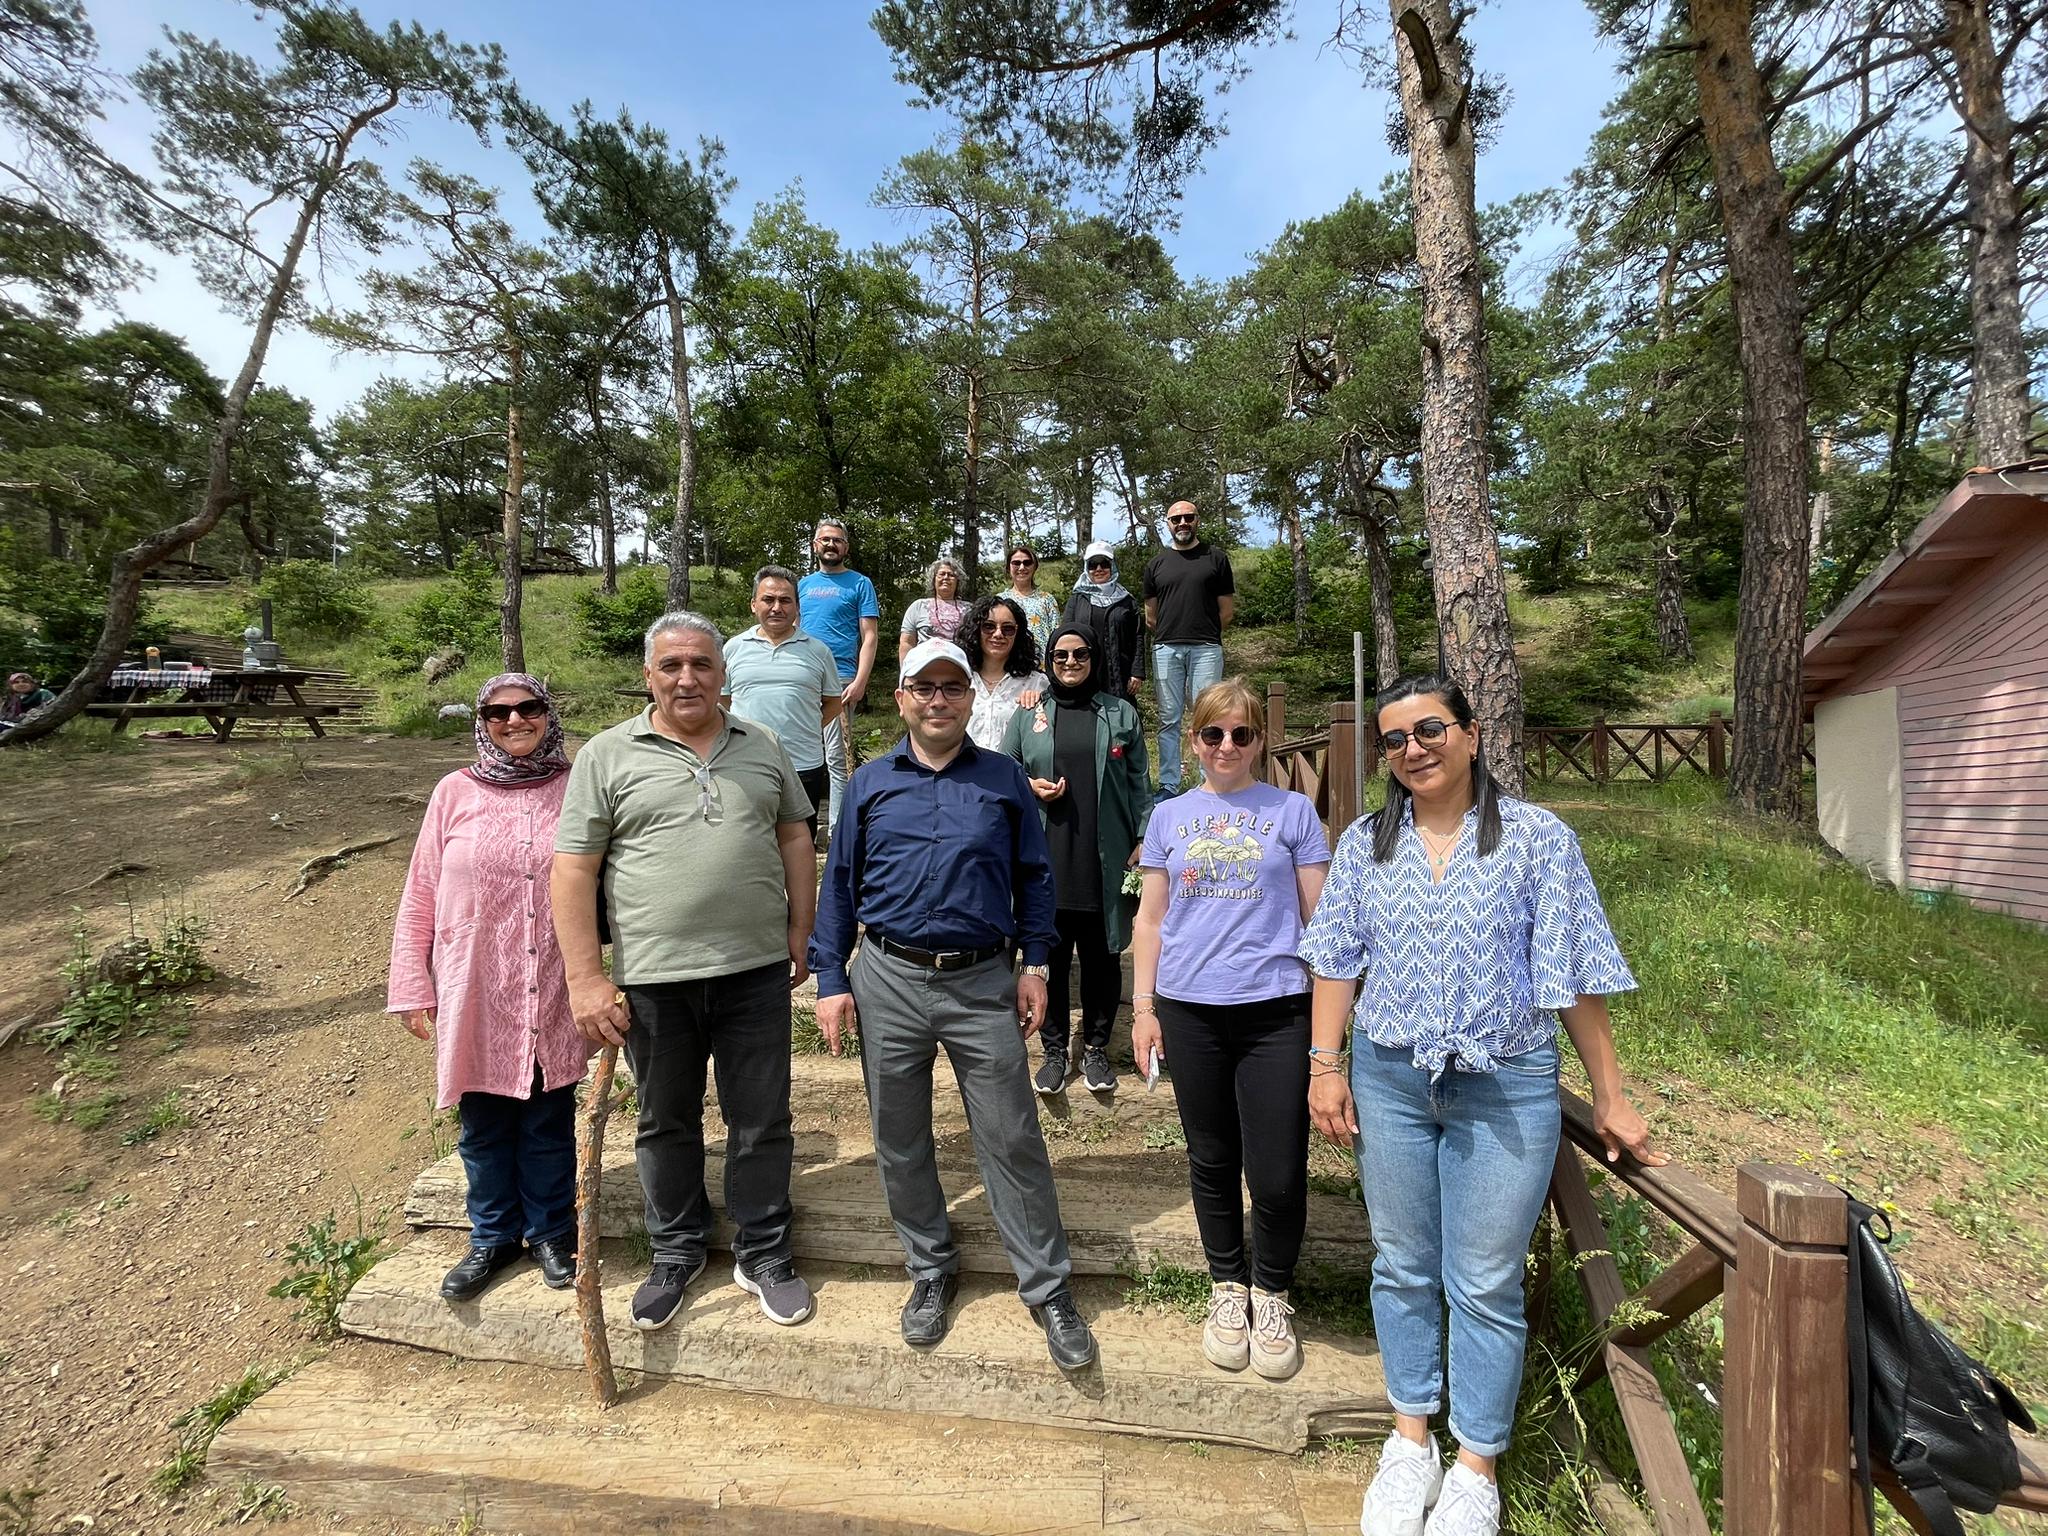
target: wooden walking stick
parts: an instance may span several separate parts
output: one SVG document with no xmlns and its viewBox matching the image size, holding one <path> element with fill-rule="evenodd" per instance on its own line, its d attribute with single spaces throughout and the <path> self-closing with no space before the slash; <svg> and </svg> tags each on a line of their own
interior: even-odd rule
<svg viewBox="0 0 2048 1536">
<path fill-rule="evenodd" d="M 617 1402 L 619 1393 L 609 1349 L 599 1271 L 601 1180 L 605 1128 L 612 1105 L 612 1090 L 618 1055 L 617 1046 L 605 1045 L 599 1056 L 579 1137 L 577 1181 L 577 1260 L 575 1295 L 587 1375 L 600 1406 L 608 1408 Z"/>
</svg>

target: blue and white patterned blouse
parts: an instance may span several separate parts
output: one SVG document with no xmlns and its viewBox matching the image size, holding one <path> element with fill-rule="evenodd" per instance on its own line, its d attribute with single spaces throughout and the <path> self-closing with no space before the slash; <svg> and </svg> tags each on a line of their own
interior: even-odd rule
<svg viewBox="0 0 2048 1536">
<path fill-rule="evenodd" d="M 1550 1042 L 1557 1029 L 1556 1011 L 1584 996 L 1634 990 L 1636 983 L 1616 944 L 1573 832 L 1547 810 L 1504 796 L 1499 801 L 1503 835 L 1493 855 L 1476 858 L 1477 809 L 1466 814 L 1456 857 L 1437 884 L 1409 807 L 1393 857 L 1383 865 L 1372 860 L 1372 817 L 1363 817 L 1344 832 L 1298 952 L 1320 978 L 1364 980 L 1353 1022 L 1374 1044 L 1413 1048 L 1415 1066 L 1437 1077 L 1450 1065 L 1474 1073 L 1494 1070 L 1497 1059 L 1522 1054 Z"/>
</svg>

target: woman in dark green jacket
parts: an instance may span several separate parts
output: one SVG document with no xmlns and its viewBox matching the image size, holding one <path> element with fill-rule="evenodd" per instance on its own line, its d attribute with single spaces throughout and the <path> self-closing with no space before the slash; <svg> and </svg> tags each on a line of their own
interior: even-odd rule
<svg viewBox="0 0 2048 1536">
<path fill-rule="evenodd" d="M 1079 954 L 1084 1080 L 1091 1091 L 1114 1091 L 1116 1080 L 1106 1050 L 1122 990 L 1118 955 L 1128 946 L 1136 898 L 1123 894 L 1124 875 L 1138 857 L 1153 798 L 1141 724 L 1134 705 L 1098 685 L 1094 639 L 1087 627 L 1069 624 L 1056 631 L 1047 652 L 1051 688 L 1035 709 L 1018 709 L 1007 726 L 1003 750 L 1021 763 L 1040 802 L 1054 869 L 1058 941 L 1050 960 L 1048 1017 L 1040 1032 L 1046 1059 L 1034 1080 L 1037 1091 L 1048 1096 L 1062 1091 L 1070 1071 L 1070 977 L 1075 955 Z"/>
</svg>

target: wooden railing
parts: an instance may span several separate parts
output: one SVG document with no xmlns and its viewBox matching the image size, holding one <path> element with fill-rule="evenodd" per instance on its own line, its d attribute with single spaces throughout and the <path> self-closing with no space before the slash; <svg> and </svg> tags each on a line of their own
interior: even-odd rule
<svg viewBox="0 0 2048 1536">
<path fill-rule="evenodd" d="M 1527 726 L 1523 733 L 1528 782 L 1546 784 L 1572 778 L 1599 785 L 1625 780 L 1661 783 L 1687 770 L 1712 778 L 1726 777 L 1733 728 L 1717 711 L 1704 723 L 1611 723 L 1602 718 L 1583 726 Z M 1807 765 L 1814 763 L 1813 733 L 1809 723 L 1801 748 Z"/>
<path fill-rule="evenodd" d="M 1275 786 L 1300 792 L 1313 803 L 1332 841 L 1360 814 L 1359 793 L 1361 778 L 1358 763 L 1355 705 L 1349 700 L 1332 705 L 1327 728 L 1290 740 L 1285 737 L 1288 692 L 1284 682 L 1276 682 L 1268 687 L 1265 778 Z M 1376 742 L 1367 746 L 1368 756 L 1376 759 Z M 1377 766 L 1376 760 L 1368 763 L 1365 772 L 1369 775 Z"/>
<path fill-rule="evenodd" d="M 1710 1528 L 1647 1348 L 1719 1297 L 1724 1299 L 1722 1529 L 1726 1536 L 1865 1536 L 1851 1449 L 1847 1317 L 1850 1224 L 1846 1196 L 1834 1185 L 1797 1169 L 1751 1162 L 1739 1168 L 1734 1200 L 1678 1166 L 1649 1168 L 1626 1156 L 1608 1164 L 1588 1103 L 1563 1090 L 1564 1132 L 1550 1188 L 1551 1202 L 1601 1342 L 1577 1382 L 1581 1390 L 1604 1378 L 1611 1383 L 1659 1536 L 1707 1536 Z M 1692 1244 L 1641 1291 L 1626 1292 L 1581 1156 L 1592 1160 L 1687 1234 Z M 2048 1444 L 2022 1438 L 2023 1484 L 2005 1503 L 2018 1511 L 2048 1512 Z M 1929 1529 L 1888 1468 L 1879 1467 L 1875 1483 L 1916 1532 Z"/>
</svg>

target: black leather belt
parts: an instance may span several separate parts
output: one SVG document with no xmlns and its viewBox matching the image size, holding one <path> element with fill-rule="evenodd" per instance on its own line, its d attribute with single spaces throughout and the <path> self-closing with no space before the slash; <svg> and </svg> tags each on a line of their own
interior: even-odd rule
<svg viewBox="0 0 2048 1536">
<path fill-rule="evenodd" d="M 1006 943 L 976 949 L 929 951 L 897 943 L 884 935 L 870 935 L 884 953 L 920 967 L 945 972 L 964 970 L 1009 952 L 1012 946 Z"/>
</svg>

